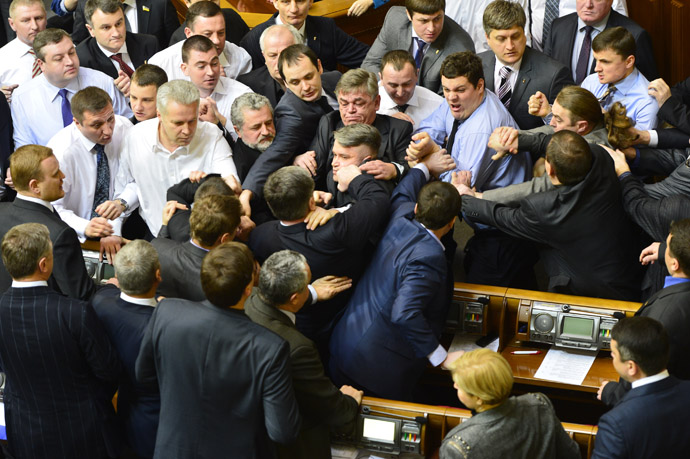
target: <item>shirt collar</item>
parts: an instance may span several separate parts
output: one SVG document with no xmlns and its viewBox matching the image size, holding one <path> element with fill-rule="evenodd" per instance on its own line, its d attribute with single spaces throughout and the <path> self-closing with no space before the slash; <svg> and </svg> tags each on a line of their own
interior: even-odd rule
<svg viewBox="0 0 690 459">
<path fill-rule="evenodd" d="M 206 252 L 209 252 L 210 250 L 203 247 L 202 247 L 193 241 L 193 239 L 189 239 L 191 240 L 189 241 L 193 246 L 198 248 Z"/>
<path fill-rule="evenodd" d="M 39 198 L 24 195 L 20 193 L 17 193 L 16 198 L 27 201 L 36 203 L 42 205 L 47 208 L 52 212 L 54 211 L 52 204 L 48 201 L 43 200 Z"/>
<path fill-rule="evenodd" d="M 663 371 L 655 375 L 645 377 L 635 381 L 631 383 L 632 389 L 660 381 L 669 377 L 669 373 L 668 370 L 663 370 Z"/>
<path fill-rule="evenodd" d="M 382 82 L 379 82 L 380 89 L 379 93 L 382 97 L 381 98 L 381 109 L 389 109 L 396 108 L 397 105 L 390 95 L 387 92 L 383 86 Z M 413 94 L 407 103 L 408 107 L 419 107 L 420 105 L 419 98 L 415 87 Z"/>
<path fill-rule="evenodd" d="M 125 301 L 131 303 L 139 305 L 154 307 L 158 306 L 155 298 L 136 298 L 128 295 L 123 292 L 120 293 L 120 298 Z"/>
<path fill-rule="evenodd" d="M 524 58 L 524 54 L 523 56 L 520 60 L 515 63 L 511 65 L 501 63 L 499 59 L 497 57 L 496 60 L 495 69 L 499 69 L 503 67 L 507 67 L 511 69 L 512 73 L 516 75 L 518 74 L 520 69 L 522 60 Z"/>
<path fill-rule="evenodd" d="M 126 43 L 123 43 L 123 44 L 119 51 L 115 52 L 112 52 L 103 47 L 100 43 L 97 42 L 97 45 L 102 52 L 109 58 L 113 55 L 118 53 L 123 55 L 128 54 L 127 49 Z"/>
<path fill-rule="evenodd" d="M 46 78 L 44 72 L 40 75 L 44 80 L 46 84 L 51 90 L 54 95 L 53 100 L 59 96 L 59 91 L 62 89 L 67 89 L 69 93 L 74 94 L 80 90 L 79 83 L 79 70 L 77 76 L 70 81 L 64 88 L 60 88 L 54 85 Z"/>
<path fill-rule="evenodd" d="M 11 286 L 11 287 L 16 288 L 27 288 L 44 286 L 47 287 L 48 285 L 47 281 L 21 281 L 13 280 Z"/>
<path fill-rule="evenodd" d="M 639 72 L 635 67 L 631 74 L 619 82 L 613 84 L 616 88 L 621 94 L 626 95 L 635 87 L 635 84 L 639 74 Z"/>
<path fill-rule="evenodd" d="M 279 309 L 280 311 L 288 317 L 293 324 L 297 323 L 296 322 L 296 316 L 293 312 L 282 309 Z"/>
<path fill-rule="evenodd" d="M 136 1 L 134 0 L 121 0 L 123 4 L 124 4 L 133 8 L 136 10 Z"/>
<path fill-rule="evenodd" d="M 600 33 L 604 30 L 609 18 L 610 14 L 610 11 L 601 21 L 591 26 Z M 583 31 L 587 24 L 585 24 L 578 16 L 578 31 Z"/>
<path fill-rule="evenodd" d="M 157 122 L 155 130 L 155 143 L 152 144 L 152 150 L 155 154 L 158 151 L 163 153 L 168 156 L 179 156 L 188 154 L 189 150 L 189 146 L 178 146 L 175 150 L 171 152 L 161 143 L 159 133 L 160 119 L 156 118 Z"/>
<path fill-rule="evenodd" d="M 664 288 L 683 283 L 688 282 L 690 282 L 689 278 L 676 277 L 670 276 L 666 276 L 665 279 Z"/>
<path fill-rule="evenodd" d="M 418 222 L 439 244 L 444 251 L 445 251 L 445 247 L 438 237 L 432 231 L 427 228 L 421 223 Z"/>
<path fill-rule="evenodd" d="M 79 131 L 75 123 L 70 124 L 70 128 L 77 131 L 78 132 L 78 136 L 82 144 L 86 149 L 87 150 L 93 153 L 92 151 L 96 143 L 90 140 Z"/>
<path fill-rule="evenodd" d="M 223 79 L 227 77 L 220 76 L 216 86 L 213 91 L 211 95 L 215 94 L 216 93 L 222 95 L 227 95 L 228 93 L 228 88 Z"/>
</svg>

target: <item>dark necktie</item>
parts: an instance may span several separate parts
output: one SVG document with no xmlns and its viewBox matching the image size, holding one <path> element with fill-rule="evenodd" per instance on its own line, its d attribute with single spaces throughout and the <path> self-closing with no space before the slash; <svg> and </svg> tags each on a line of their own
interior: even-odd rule
<svg viewBox="0 0 690 459">
<path fill-rule="evenodd" d="M 603 109 L 608 110 L 613 101 L 613 96 L 617 88 L 613 84 L 609 84 L 608 88 L 602 96 L 598 99 L 600 104 Z"/>
<path fill-rule="evenodd" d="M 71 105 L 68 96 L 69 92 L 64 88 L 59 90 L 58 94 L 62 97 L 61 113 L 62 113 L 63 126 L 65 127 L 71 124 L 73 120 L 71 109 Z"/>
<path fill-rule="evenodd" d="M 322 96 L 318 101 L 318 105 L 322 108 L 325 114 L 329 114 L 333 110 L 328 101 L 326 96 Z"/>
<path fill-rule="evenodd" d="M 512 73 L 512 69 L 504 65 L 499 71 L 499 75 L 501 78 L 500 85 L 497 94 L 503 105 L 509 109 L 512 92 L 509 80 L 510 74 Z"/>
<path fill-rule="evenodd" d="M 121 53 L 117 53 L 112 55 L 111 54 L 110 58 L 115 61 L 119 64 L 121 70 L 130 78 L 134 72 L 131 67 L 128 66 L 124 61 L 121 56 Z"/>
<path fill-rule="evenodd" d="M 576 66 L 576 77 L 575 82 L 578 86 L 584 80 L 589 73 L 589 62 L 591 50 L 591 43 L 592 39 L 591 34 L 594 29 L 590 26 L 585 26 L 585 35 Z"/>
<path fill-rule="evenodd" d="M 448 154 L 452 154 L 452 150 L 454 145 L 455 139 L 459 126 L 461 123 L 461 121 L 455 118 L 452 127 L 452 129 L 447 141 L 446 148 Z"/>
<path fill-rule="evenodd" d="M 424 48 L 425 50 L 426 43 L 422 39 L 415 37 L 413 37 L 417 45 L 417 50 L 414 57 L 417 68 L 418 69 L 420 69 L 422 65 L 422 61 L 425 53 Z"/>
<path fill-rule="evenodd" d="M 97 144 L 93 147 L 97 155 L 97 173 L 96 184 L 93 203 L 92 207 L 91 218 L 94 218 L 99 216 L 95 211 L 96 207 L 109 199 L 110 174 L 108 160 L 104 150 L 104 145 Z"/>
<path fill-rule="evenodd" d="M 396 105 L 396 109 L 400 112 L 405 113 L 407 109 L 409 106 L 409 104 L 405 104 L 401 105 Z"/>
<path fill-rule="evenodd" d="M 559 15 L 559 6 L 560 0 L 546 0 L 544 18 L 543 24 L 542 43 L 546 43 L 550 32 L 552 23 Z"/>
</svg>

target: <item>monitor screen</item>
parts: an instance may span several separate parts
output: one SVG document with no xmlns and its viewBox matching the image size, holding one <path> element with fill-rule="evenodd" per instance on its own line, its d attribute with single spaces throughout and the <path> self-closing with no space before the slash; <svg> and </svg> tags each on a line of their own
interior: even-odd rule
<svg viewBox="0 0 690 459">
<path fill-rule="evenodd" d="M 395 439 L 395 427 L 396 425 L 394 421 L 387 421 L 378 419 L 364 418 L 363 427 L 363 436 L 370 440 L 390 443 L 394 443 Z"/>
<path fill-rule="evenodd" d="M 574 338 L 587 338 L 591 339 L 594 331 L 594 319 L 576 317 L 568 316 L 563 317 L 563 322 L 561 335 L 567 335 Z"/>
</svg>

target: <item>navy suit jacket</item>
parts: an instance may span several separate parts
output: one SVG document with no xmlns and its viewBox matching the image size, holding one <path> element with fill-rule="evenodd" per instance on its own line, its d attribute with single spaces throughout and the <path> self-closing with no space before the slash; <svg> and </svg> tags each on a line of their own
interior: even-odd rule
<svg viewBox="0 0 690 459">
<path fill-rule="evenodd" d="M 629 459 L 672 458 L 687 457 L 690 446 L 690 438 L 687 434 L 687 427 L 690 423 L 690 381 L 681 381 L 671 376 L 665 379 L 633 389 L 626 394 L 619 404 L 600 418 L 594 451 L 591 459 L 608 459 L 625 458 Z"/>
<path fill-rule="evenodd" d="M 181 298 L 193 301 L 202 301 L 206 299 L 200 281 L 200 271 L 203 260 L 208 252 L 194 245 L 189 241 L 181 243 L 167 238 L 158 237 L 150 241 L 159 254 L 162 281 L 158 288 L 157 293 L 167 298 Z"/>
<path fill-rule="evenodd" d="M 428 356 L 438 347 L 440 335 L 450 301 L 452 273 L 449 269 L 444 247 L 420 224 L 414 220 L 414 208 L 418 192 L 426 182 L 423 172 L 412 168 L 392 193 L 392 217 L 365 273 L 357 284 L 343 316 L 336 326 L 332 336 L 330 348 L 332 374 L 342 373 L 368 394 L 398 400 L 409 400 L 414 386 L 424 370 Z M 343 383 L 334 376 L 334 383 Z"/>
<path fill-rule="evenodd" d="M 90 37 L 79 44 L 76 48 L 81 66 L 101 71 L 114 79 L 118 78 L 118 73 L 114 61 L 106 56 L 98 46 L 97 40 L 93 37 Z M 159 51 L 159 43 L 155 36 L 143 34 L 128 33 L 126 35 L 126 41 L 127 51 L 134 67 L 131 69 L 134 70 L 143 64 L 154 54 Z"/>
<path fill-rule="evenodd" d="M 157 388 L 145 387 L 135 381 L 135 364 L 143 338 L 154 308 L 149 306 L 130 303 L 120 298 L 120 289 L 109 285 L 99 290 L 92 301 L 93 309 L 103 325 L 110 341 L 115 348 L 122 364 L 122 370 L 120 374 L 117 404 L 117 416 L 123 426 L 128 444 L 141 458 L 153 457 L 160 407 L 160 396 Z"/>
</svg>

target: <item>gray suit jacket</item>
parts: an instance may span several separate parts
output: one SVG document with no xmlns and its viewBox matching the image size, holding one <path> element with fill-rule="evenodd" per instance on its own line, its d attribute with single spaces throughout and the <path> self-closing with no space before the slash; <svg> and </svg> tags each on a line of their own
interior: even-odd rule
<svg viewBox="0 0 690 459">
<path fill-rule="evenodd" d="M 474 44 L 469 34 L 450 18 L 445 16 L 443 29 L 436 41 L 430 45 L 422 61 L 418 84 L 441 94 L 440 68 L 442 63 L 447 56 L 456 52 L 467 51 L 475 51 Z M 409 50 L 412 44 L 412 26 L 404 7 L 393 6 L 388 12 L 380 32 L 362 64 L 362 68 L 378 74 L 382 57 L 389 51 L 400 49 Z"/>
<path fill-rule="evenodd" d="M 159 255 L 162 281 L 158 288 L 157 293 L 168 298 L 181 298 L 193 301 L 204 301 L 206 297 L 201 287 L 200 278 L 201 265 L 207 251 L 195 246 L 189 241 L 182 243 L 167 238 L 157 237 L 152 242 Z"/>
</svg>

